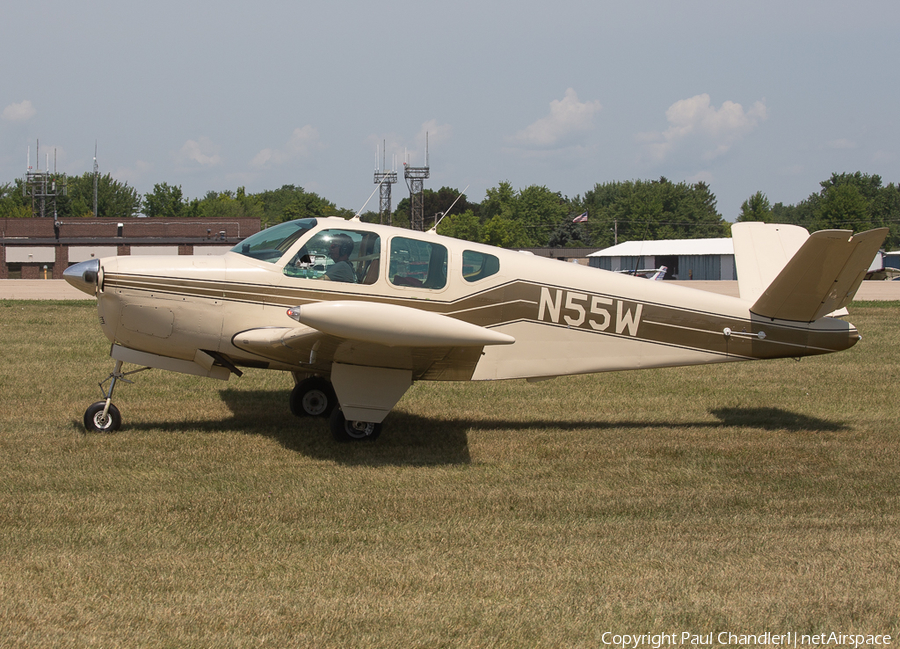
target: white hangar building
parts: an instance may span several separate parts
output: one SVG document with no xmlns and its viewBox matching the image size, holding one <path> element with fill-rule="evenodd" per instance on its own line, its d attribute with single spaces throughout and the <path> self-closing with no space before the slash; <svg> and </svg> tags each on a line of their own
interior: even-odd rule
<svg viewBox="0 0 900 649">
<path fill-rule="evenodd" d="M 650 241 L 630 241 L 592 253 L 588 257 L 590 266 L 611 271 L 640 270 L 667 266 L 666 279 L 689 280 L 737 280 L 734 258 L 732 238 L 711 238 L 709 239 L 685 239 Z"/>
</svg>

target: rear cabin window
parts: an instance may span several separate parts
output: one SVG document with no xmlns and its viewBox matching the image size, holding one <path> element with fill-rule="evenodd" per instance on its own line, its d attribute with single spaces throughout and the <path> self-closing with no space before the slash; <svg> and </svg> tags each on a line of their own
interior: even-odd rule
<svg viewBox="0 0 900 649">
<path fill-rule="evenodd" d="M 341 229 L 328 229 L 320 232 L 307 241 L 286 265 L 283 270 L 284 274 L 291 277 L 326 280 L 345 283 L 372 284 L 378 280 L 380 260 L 380 237 L 376 234 L 369 232 Z"/>
<path fill-rule="evenodd" d="M 463 252 L 463 276 L 466 281 L 471 282 L 477 281 L 495 274 L 499 272 L 499 259 L 493 255 L 467 250 Z"/>
<path fill-rule="evenodd" d="M 406 286 L 438 290 L 445 287 L 447 279 L 447 250 L 444 246 L 423 241 L 401 237 L 393 237 L 391 241 L 390 252 L 389 279 L 391 283 L 397 286 Z"/>
</svg>

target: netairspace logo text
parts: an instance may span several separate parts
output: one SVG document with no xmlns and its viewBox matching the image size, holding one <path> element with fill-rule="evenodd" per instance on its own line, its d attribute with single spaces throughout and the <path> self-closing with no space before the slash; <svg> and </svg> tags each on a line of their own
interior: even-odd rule
<svg viewBox="0 0 900 649">
<path fill-rule="evenodd" d="M 722 631 L 699 634 L 688 632 L 681 632 L 650 634 L 621 634 L 607 631 L 601 635 L 601 645 L 618 649 L 658 649 L 675 646 L 757 646 L 814 647 L 822 646 L 859 648 L 860 647 L 891 646 L 893 638 L 887 634 L 869 634 L 829 632 L 818 634 L 800 634 L 795 632 L 779 633 L 766 632 L 753 634 Z"/>
</svg>

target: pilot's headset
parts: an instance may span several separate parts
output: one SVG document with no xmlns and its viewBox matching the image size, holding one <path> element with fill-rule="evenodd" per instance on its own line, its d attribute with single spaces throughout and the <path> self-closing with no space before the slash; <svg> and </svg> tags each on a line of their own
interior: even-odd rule
<svg viewBox="0 0 900 649">
<path fill-rule="evenodd" d="M 354 244 L 352 240 L 348 235 L 343 234 L 339 234 L 334 237 L 333 241 L 337 242 L 339 246 L 339 253 L 340 257 L 349 257 L 353 250 Z"/>
</svg>

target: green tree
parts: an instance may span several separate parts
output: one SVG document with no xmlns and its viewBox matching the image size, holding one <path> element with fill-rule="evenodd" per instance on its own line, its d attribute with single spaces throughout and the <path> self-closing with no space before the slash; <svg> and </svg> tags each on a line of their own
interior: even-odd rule
<svg viewBox="0 0 900 649">
<path fill-rule="evenodd" d="M 860 231 L 871 229 L 872 225 L 869 201 L 863 194 L 858 186 L 848 183 L 826 186 L 822 193 L 815 225 L 816 229 L 849 229 Z"/>
<path fill-rule="evenodd" d="M 533 185 L 521 190 L 518 194 L 515 211 L 515 217 L 525 229 L 529 237 L 531 247 L 541 247 L 549 245 L 550 235 L 569 218 L 571 211 L 567 200 L 557 192 L 553 192 L 544 186 Z"/>
<path fill-rule="evenodd" d="M 798 225 L 812 231 L 824 229 L 848 229 L 860 231 L 878 227 L 889 227 L 889 233 L 884 247 L 893 251 L 900 243 L 900 189 L 892 183 L 884 187 L 880 176 L 866 174 L 858 171 L 851 173 L 833 173 L 830 178 L 820 183 L 820 191 L 810 194 L 807 198 L 795 205 L 785 205 L 778 203 L 771 207 L 771 222 Z M 742 216 L 737 220 L 762 220 L 753 218 L 743 218 L 745 214 L 754 212 L 753 198 L 764 196 L 759 192 L 748 200 L 746 210 L 742 205 Z"/>
<path fill-rule="evenodd" d="M 486 241 L 495 245 L 502 240 L 515 242 L 505 247 L 540 247 L 548 245 L 551 234 L 570 216 L 571 208 L 567 199 L 543 186 L 532 185 L 516 192 L 508 181 L 503 181 L 498 187 L 488 189 L 480 211 L 484 222 L 482 234 Z M 504 235 L 497 230 L 503 227 L 514 228 L 508 235 Z"/>
<path fill-rule="evenodd" d="M 574 216 L 567 218 L 554 229 L 549 238 L 547 245 L 550 247 L 591 247 L 584 242 L 589 239 L 589 234 L 585 223 L 573 223 Z"/>
<path fill-rule="evenodd" d="M 482 242 L 492 245 L 507 248 L 525 248 L 532 247 L 532 240 L 526 232 L 522 222 L 501 214 L 497 214 L 487 221 L 482 227 L 481 232 Z"/>
<path fill-rule="evenodd" d="M 108 173 L 97 178 L 97 216 L 103 218 L 126 218 L 136 216 L 141 210 L 141 200 L 136 190 L 125 183 L 114 180 Z M 67 195 L 56 199 L 59 217 L 93 217 L 94 193 L 94 173 L 86 172 L 80 176 L 72 176 L 67 179 Z"/>
<path fill-rule="evenodd" d="M 170 186 L 166 183 L 154 184 L 154 192 L 145 194 L 143 204 L 143 213 L 148 217 L 184 217 L 187 208 L 187 204 L 184 199 L 181 186 Z"/>
<path fill-rule="evenodd" d="M 749 221 L 752 222 L 772 222 L 773 216 L 772 208 L 766 195 L 759 191 L 757 192 L 741 204 L 741 211 L 736 221 L 741 222 Z"/>
<path fill-rule="evenodd" d="M 443 187 L 436 191 L 425 189 L 423 192 L 423 200 L 424 218 L 427 230 L 432 219 L 437 215 L 444 214 L 452 208 L 452 214 L 460 214 L 468 210 L 476 214 L 477 204 L 472 204 L 468 202 L 467 197 L 455 188 Z"/>
<path fill-rule="evenodd" d="M 300 218 L 336 216 L 350 216 L 347 210 L 340 210 L 332 203 L 312 192 L 308 192 L 301 187 L 290 185 L 285 185 L 277 190 L 269 190 L 259 193 L 255 197 L 262 209 L 262 221 L 266 226 Z"/>
<path fill-rule="evenodd" d="M 32 216 L 31 206 L 26 201 L 22 187 L 23 183 L 20 179 L 13 183 L 8 183 L 0 186 L 0 218 L 26 218 Z"/>
<path fill-rule="evenodd" d="M 597 186 L 585 194 L 583 202 L 589 213 L 588 227 L 590 244 L 599 247 L 607 247 L 618 241 L 649 239 L 702 238 L 727 236 L 729 226 L 717 211 L 715 196 L 703 181 L 694 184 L 680 183 L 676 184 L 663 177 L 654 182 L 642 180 L 610 183 Z"/>
<path fill-rule="evenodd" d="M 213 219 L 222 219 L 252 217 L 263 219 L 263 208 L 261 203 L 255 196 L 246 194 L 242 186 L 235 192 L 228 190 L 221 192 L 210 191 L 198 204 L 196 209 L 198 217 Z"/>
<path fill-rule="evenodd" d="M 470 208 L 461 213 L 456 213 L 454 207 L 454 212 L 444 217 L 438 225 L 437 230 L 439 234 L 473 242 L 478 242 L 482 241 L 482 229 L 480 220 Z"/>
<path fill-rule="evenodd" d="M 511 215 L 513 210 L 512 207 L 516 197 L 510 181 L 503 181 L 495 188 L 490 188 L 486 190 L 486 196 L 481 205 L 481 215 L 482 219 L 487 220 L 501 214 Z"/>
</svg>

